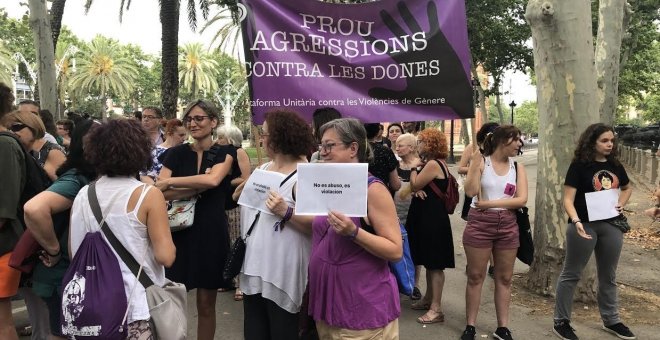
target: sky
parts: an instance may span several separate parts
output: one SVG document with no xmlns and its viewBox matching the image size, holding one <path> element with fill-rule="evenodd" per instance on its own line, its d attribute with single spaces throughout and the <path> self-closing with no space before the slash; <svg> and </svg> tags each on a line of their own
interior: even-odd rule
<svg viewBox="0 0 660 340">
<path fill-rule="evenodd" d="M 84 6 L 85 0 L 67 0 L 62 24 L 67 27 L 82 40 L 89 41 L 98 34 L 116 39 L 123 43 L 131 43 L 141 46 L 144 52 L 157 55 L 161 49 L 161 25 L 159 19 L 159 9 L 157 0 L 132 0 L 130 9 L 124 12 L 122 23 L 119 23 L 119 0 L 95 0 L 88 14 L 85 15 Z M 529 76 L 519 72 L 507 72 L 504 78 L 502 91 L 510 93 L 504 95 L 503 100 L 508 104 L 513 100 L 518 104 L 528 100 L 536 101 L 536 88 L 530 85 Z M 207 47 L 210 43 L 214 33 L 220 25 L 210 28 L 202 34 L 193 32 L 188 24 L 186 6 L 182 6 L 180 13 L 179 32 L 179 45 L 194 42 L 200 42 Z M 20 5 L 21 0 L 3 0 L 3 5 L 10 17 L 19 18 L 26 12 L 27 8 Z M 199 11 L 198 32 L 204 24 Z M 209 15 L 213 15 L 217 10 L 213 5 Z"/>
</svg>

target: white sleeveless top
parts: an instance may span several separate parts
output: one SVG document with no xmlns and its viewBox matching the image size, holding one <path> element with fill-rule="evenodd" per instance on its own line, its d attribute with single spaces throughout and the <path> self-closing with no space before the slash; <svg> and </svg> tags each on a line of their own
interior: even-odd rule
<svg viewBox="0 0 660 340">
<path fill-rule="evenodd" d="M 240 277 L 240 289 L 247 295 L 261 294 L 265 298 L 274 302 L 280 307 L 291 313 L 299 313 L 302 302 L 302 298 L 307 284 L 309 262 L 311 250 L 311 235 L 307 235 L 297 230 L 288 221 L 281 230 L 274 231 L 274 225 L 282 219 L 278 216 L 261 213 L 258 221 L 246 241 L 247 246 L 245 258 Z M 241 206 L 241 237 L 245 238 L 246 234 L 254 220 L 258 211 L 255 209 Z M 289 206 L 295 207 L 295 202 L 293 198 L 293 189 L 297 179 L 297 174 L 293 174 L 278 191 Z M 267 170 L 271 163 L 265 163 L 260 169 Z"/>
<path fill-rule="evenodd" d="M 138 220 L 137 213 L 147 193 L 153 186 L 147 186 L 133 178 L 121 177 L 109 177 L 103 176 L 97 181 L 96 188 L 99 204 L 109 227 L 120 242 L 136 260 L 144 266 L 142 275 L 146 274 L 156 285 L 163 286 L 165 282 L 165 272 L 164 267 L 156 262 L 148 235 L 146 226 Z M 88 197 L 88 185 L 80 190 L 74 201 L 71 211 L 70 233 L 71 251 L 74 256 L 82 242 L 86 233 L 100 231 L 100 227 L 90 207 Z M 149 320 L 150 316 L 146 298 L 146 290 L 136 279 L 134 275 L 108 243 L 118 260 L 123 278 L 127 301 L 134 286 L 135 288 L 130 301 L 127 323 L 140 320 Z M 128 201 L 132 193 L 140 186 L 144 186 L 139 199 L 133 211 L 127 212 Z M 113 198 L 115 202 L 109 207 Z M 107 241 L 104 234 L 103 238 Z"/>
<path fill-rule="evenodd" d="M 486 156 L 484 164 L 484 170 L 481 176 L 481 196 L 483 201 L 513 198 L 516 192 L 517 175 L 513 158 L 509 157 L 509 170 L 506 175 L 500 176 L 494 171 L 490 156 Z M 474 207 L 478 199 L 475 195 L 472 201 L 471 207 Z M 504 208 L 489 208 L 492 210 L 504 210 Z"/>
</svg>

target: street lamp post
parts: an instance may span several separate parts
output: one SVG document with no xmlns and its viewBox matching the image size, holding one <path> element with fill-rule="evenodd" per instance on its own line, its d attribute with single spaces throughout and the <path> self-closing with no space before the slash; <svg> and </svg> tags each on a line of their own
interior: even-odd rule
<svg viewBox="0 0 660 340">
<path fill-rule="evenodd" d="M 513 99 L 509 105 L 511 108 L 511 125 L 514 125 L 514 109 L 517 105 Z"/>
</svg>

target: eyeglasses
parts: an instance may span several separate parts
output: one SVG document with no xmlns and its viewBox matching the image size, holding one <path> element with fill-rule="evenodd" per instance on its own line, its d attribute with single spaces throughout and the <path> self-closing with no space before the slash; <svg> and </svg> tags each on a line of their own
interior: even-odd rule
<svg viewBox="0 0 660 340">
<path fill-rule="evenodd" d="M 155 116 L 145 115 L 147 116 L 143 115 L 142 118 L 142 120 L 150 120 L 161 119 L 161 117 Z"/>
<path fill-rule="evenodd" d="M 200 123 L 204 121 L 204 119 L 211 119 L 211 117 L 209 116 L 205 116 L 199 115 L 201 116 L 196 116 L 190 117 L 192 116 L 187 116 L 183 118 L 183 122 L 186 124 L 190 124 L 193 120 L 197 123 Z"/>
<path fill-rule="evenodd" d="M 22 123 L 14 123 L 8 128 L 13 132 L 17 132 L 23 130 L 24 128 L 28 128 L 30 127 Z"/>
<path fill-rule="evenodd" d="M 342 143 L 331 142 L 331 143 L 320 144 L 318 145 L 318 149 L 319 151 L 323 151 L 328 153 L 331 152 L 333 147 L 339 144 L 344 144 Z"/>
</svg>

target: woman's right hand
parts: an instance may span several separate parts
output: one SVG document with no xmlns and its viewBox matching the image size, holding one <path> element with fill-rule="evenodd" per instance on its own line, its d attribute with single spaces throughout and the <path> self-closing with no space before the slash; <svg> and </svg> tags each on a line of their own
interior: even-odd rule
<svg viewBox="0 0 660 340">
<path fill-rule="evenodd" d="M 578 235 L 585 239 L 592 239 L 592 236 L 587 233 L 586 232 L 582 223 L 583 222 L 579 222 L 575 223 L 576 230 L 578 234 Z"/>
<path fill-rule="evenodd" d="M 234 191 L 234 192 L 232 195 L 232 199 L 237 202 L 247 181 L 244 181 L 238 185 Z"/>
</svg>

